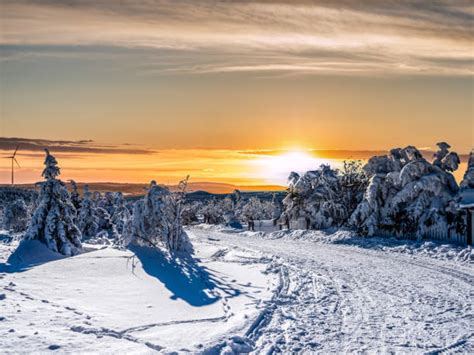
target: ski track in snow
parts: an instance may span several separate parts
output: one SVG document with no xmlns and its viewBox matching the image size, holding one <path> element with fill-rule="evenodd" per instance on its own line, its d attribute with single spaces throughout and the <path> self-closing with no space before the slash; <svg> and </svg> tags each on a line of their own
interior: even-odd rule
<svg viewBox="0 0 474 355">
<path fill-rule="evenodd" d="M 474 295 L 474 273 L 471 267 L 445 263 L 439 260 L 357 248 L 348 246 L 285 240 L 266 240 L 261 238 L 193 229 L 192 234 L 200 240 L 227 247 L 256 250 L 268 256 L 274 255 L 275 270 L 280 273 L 280 284 L 273 298 L 245 335 L 255 343 L 254 353 L 381 353 L 419 353 L 436 354 L 450 352 L 474 353 L 474 316 L 472 299 Z"/>
</svg>

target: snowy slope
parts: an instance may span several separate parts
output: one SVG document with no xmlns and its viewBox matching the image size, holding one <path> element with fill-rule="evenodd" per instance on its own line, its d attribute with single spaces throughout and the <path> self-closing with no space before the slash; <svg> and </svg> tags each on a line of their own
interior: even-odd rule
<svg viewBox="0 0 474 355">
<path fill-rule="evenodd" d="M 198 262 L 186 258 L 172 261 L 153 251 L 145 248 L 123 251 L 107 248 L 88 252 L 75 257 L 56 260 L 40 243 L 37 244 L 23 249 L 22 254 L 43 263 L 48 257 L 53 260 L 36 266 L 26 265 L 0 265 L 0 348 L 2 353 L 17 353 L 54 350 L 71 353 L 84 352 L 122 352 L 145 353 L 159 351 L 188 351 L 195 352 L 224 343 L 228 334 L 243 333 L 258 316 L 262 300 L 268 299 L 273 293 L 275 276 L 263 272 L 267 266 L 261 263 L 259 254 L 245 252 L 235 253 L 224 260 L 217 260 L 220 248 L 208 244 L 196 243 Z M 2 246 L 4 258 L 11 247 Z"/>
</svg>

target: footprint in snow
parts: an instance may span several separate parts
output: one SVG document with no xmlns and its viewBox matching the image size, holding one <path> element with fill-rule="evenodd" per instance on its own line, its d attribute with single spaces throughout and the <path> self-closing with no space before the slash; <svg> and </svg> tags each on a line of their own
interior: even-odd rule
<svg viewBox="0 0 474 355">
<path fill-rule="evenodd" d="M 0 294 L 0 300 L 2 300 L 6 299 L 6 295 L 4 294 Z"/>
<path fill-rule="evenodd" d="M 47 348 L 50 350 L 57 350 L 61 348 L 61 346 L 54 344 L 51 345 Z"/>
</svg>

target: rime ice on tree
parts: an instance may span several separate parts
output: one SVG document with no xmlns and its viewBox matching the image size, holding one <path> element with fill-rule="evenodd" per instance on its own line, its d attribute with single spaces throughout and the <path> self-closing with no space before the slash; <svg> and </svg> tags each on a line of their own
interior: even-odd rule
<svg viewBox="0 0 474 355">
<path fill-rule="evenodd" d="M 392 149 L 389 155 L 371 158 L 364 169 L 370 177 L 370 182 L 363 200 L 351 217 L 352 224 L 367 235 L 372 235 L 381 229 L 397 234 L 422 236 L 426 234 L 428 228 L 433 226 L 446 227 L 452 220 L 454 199 L 458 190 L 458 186 L 451 172 L 458 168 L 459 158 L 457 154 L 449 151 L 449 145 L 444 142 L 438 143 L 439 150 L 435 153 L 433 163 L 429 163 L 415 147 L 411 146 L 401 149 Z"/>
<path fill-rule="evenodd" d="M 366 186 L 366 178 L 358 161 L 344 162 L 344 168 L 340 170 L 333 169 L 328 165 L 321 165 L 319 169 L 307 172 L 301 175 L 293 171 L 289 176 L 288 193 L 283 202 L 285 209 L 280 218 L 280 223 L 288 225 L 290 222 L 300 228 L 319 229 L 343 225 L 362 198 L 363 192 Z"/>
<path fill-rule="evenodd" d="M 25 235 L 25 239 L 34 240 L 38 240 L 46 245 L 49 249 L 67 256 L 78 254 L 82 250 L 81 241 L 81 233 L 79 229 L 75 224 L 76 212 L 64 183 L 57 178 L 60 174 L 60 170 L 54 157 L 50 154 L 48 149 L 45 149 L 46 155 L 45 163 L 45 168 L 42 175 L 45 179 L 41 186 L 41 189 L 38 206 L 35 211 L 28 229 Z"/>
</svg>

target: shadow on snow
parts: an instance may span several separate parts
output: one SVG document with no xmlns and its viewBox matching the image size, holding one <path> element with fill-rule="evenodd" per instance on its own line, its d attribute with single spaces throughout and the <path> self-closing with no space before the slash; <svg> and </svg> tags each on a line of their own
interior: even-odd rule
<svg viewBox="0 0 474 355">
<path fill-rule="evenodd" d="M 145 272 L 149 275 L 159 280 L 172 294 L 171 299 L 180 299 L 195 307 L 206 306 L 214 303 L 220 299 L 223 293 L 227 298 L 235 297 L 241 294 L 241 291 L 226 284 L 210 273 L 206 267 L 199 265 L 193 257 L 187 253 L 177 254 L 170 256 L 153 248 L 134 246 L 128 248 L 140 262 Z"/>
</svg>

